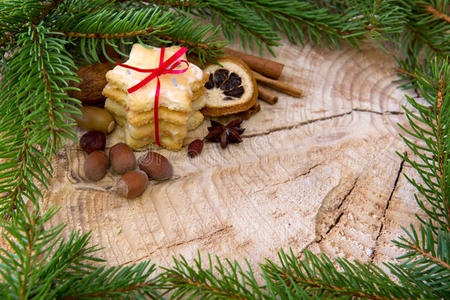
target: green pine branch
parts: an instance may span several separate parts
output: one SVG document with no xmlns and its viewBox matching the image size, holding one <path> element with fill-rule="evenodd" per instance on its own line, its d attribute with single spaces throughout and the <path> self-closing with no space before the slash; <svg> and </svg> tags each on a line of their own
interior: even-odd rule
<svg viewBox="0 0 450 300">
<path fill-rule="evenodd" d="M 446 0 L 424 1 L 410 1 L 411 14 L 409 16 L 409 21 L 406 28 L 410 32 L 411 46 L 409 50 L 413 51 L 424 52 L 428 58 L 437 55 L 444 57 L 450 55 L 450 39 L 447 32 L 450 30 L 450 22 L 448 22 L 449 17 L 446 15 L 447 5 Z"/>
<path fill-rule="evenodd" d="M 297 259 L 292 250 L 288 256 L 284 251 L 279 251 L 279 264 L 269 261 L 262 266 L 264 276 L 267 280 L 273 280 L 270 284 L 273 288 L 277 290 L 277 295 L 286 298 L 295 298 L 302 297 L 305 293 L 311 297 L 318 298 L 334 298 L 353 299 L 353 298 L 374 299 L 417 298 L 424 295 L 425 291 L 419 288 L 415 282 L 411 281 L 405 286 L 401 286 L 394 281 L 380 268 L 371 263 L 362 264 L 358 262 L 352 263 L 345 259 L 338 258 L 333 262 L 325 255 L 317 256 L 308 251 L 304 251 L 304 260 Z M 341 271 L 336 268 L 335 264 L 338 265 Z"/>
<path fill-rule="evenodd" d="M 420 235 L 412 225 L 409 231 L 405 229 L 406 237 L 401 237 L 393 243 L 406 250 L 406 254 L 402 255 L 398 259 L 402 261 L 401 267 L 410 272 L 408 277 L 424 283 L 431 290 L 436 297 L 445 299 L 450 297 L 450 258 L 448 250 L 448 246 L 450 242 L 450 235 L 448 231 L 443 230 L 439 230 L 437 235 L 433 232 L 432 227 L 428 225 L 419 227 Z"/>
<path fill-rule="evenodd" d="M 417 170 L 422 182 L 406 177 L 426 200 L 416 197 L 418 203 L 432 221 L 430 225 L 435 233 L 441 228 L 450 231 L 450 225 L 449 187 L 450 165 L 448 160 L 450 145 L 449 133 L 450 111 L 450 67 L 447 59 L 436 59 L 429 64 L 426 73 L 418 69 L 414 74 L 414 85 L 418 86 L 425 103 L 421 103 L 415 99 L 407 97 L 409 103 L 415 111 L 404 107 L 409 122 L 410 128 L 399 125 L 407 135 L 402 135 L 403 140 L 418 159 L 415 160 L 403 154 L 403 158 Z M 425 225 L 429 224 L 428 220 L 419 219 Z"/>
<path fill-rule="evenodd" d="M 168 6 L 178 11 L 180 17 L 186 16 L 186 13 L 196 16 L 220 26 L 223 34 L 227 40 L 239 40 L 244 47 L 254 48 L 254 43 L 261 51 L 264 46 L 273 53 L 272 46 L 278 46 L 280 39 L 276 31 L 267 23 L 253 10 L 249 9 L 243 5 L 242 1 L 237 1 L 203 0 L 186 1 L 172 0 L 166 1 L 151 1 L 151 5 L 156 6 Z M 132 1 L 135 2 L 142 2 L 140 1 Z"/>
<path fill-rule="evenodd" d="M 448 0 L 442 0 L 424 1 L 420 0 L 409 0 L 404 3 L 410 12 L 407 17 L 408 21 L 404 28 L 404 33 L 393 37 L 393 40 L 401 51 L 401 55 L 395 55 L 399 65 L 399 75 L 404 81 L 403 88 L 417 88 L 416 81 L 413 75 L 418 68 L 423 72 L 427 72 L 429 68 L 429 61 L 436 56 L 446 60 L 450 54 L 450 18 L 448 10 Z"/>
<path fill-rule="evenodd" d="M 389 276 L 378 267 L 371 263 L 366 264 L 352 263 L 344 259 L 339 259 L 335 261 L 342 270 L 338 270 L 332 261 L 326 255 L 317 256 L 306 250 L 304 260 L 298 259 L 292 251 L 287 255 L 282 249 L 278 254 L 279 262 L 268 261 L 260 266 L 263 285 L 260 284 L 261 278 L 257 279 L 253 270 L 248 264 L 245 269 L 238 263 L 227 260 L 223 262 L 218 257 L 214 261 L 209 255 L 207 264 L 203 265 L 200 255 L 190 264 L 182 257 L 174 259 L 174 266 L 169 268 L 162 268 L 166 271 L 162 275 L 163 287 L 171 292 L 171 298 L 178 299 L 196 297 L 204 299 L 311 299 L 337 298 L 342 299 L 413 299 L 434 296 L 430 288 L 423 288 L 418 279 L 410 280 L 405 285 L 401 285 L 392 280 Z"/>
<path fill-rule="evenodd" d="M 412 152 L 413 156 L 401 155 L 418 173 L 420 181 L 406 175 L 407 180 L 416 188 L 419 193 L 415 198 L 420 207 L 427 215 L 427 219 L 417 216 L 421 224 L 419 228 L 420 235 L 412 225 L 409 230 L 404 229 L 406 236 L 402 236 L 394 243 L 408 252 L 398 258 L 403 261 L 401 266 L 409 271 L 409 278 L 414 278 L 421 281 L 432 289 L 436 297 L 443 298 L 450 298 L 450 255 L 449 251 L 450 239 L 450 221 L 449 190 L 450 169 L 449 158 L 450 140 L 449 136 L 450 112 L 450 65 L 447 58 L 441 59 L 436 58 L 421 69 L 410 75 L 414 81 L 413 85 L 419 87 L 419 93 L 422 97 L 422 102 L 407 96 L 407 99 L 413 109 L 404 108 L 411 128 L 401 127 L 407 135 L 402 135 L 402 139 Z"/>
<path fill-rule="evenodd" d="M 0 118 L 0 159 L 6 160 L 1 166 L 0 183 L 0 193 L 7 195 L 1 198 L 0 205 L 0 215 L 12 214 L 15 207 L 23 205 L 25 201 L 29 200 L 36 203 L 41 196 L 40 189 L 46 188 L 52 171 L 50 163 L 51 157 L 62 144 L 66 138 L 76 139 L 73 129 L 75 122 L 69 115 L 78 113 L 79 101 L 67 96 L 67 91 L 71 89 L 68 82 L 78 80 L 74 72 L 75 65 L 64 49 L 65 41 L 55 37 L 48 37 L 49 31 L 41 26 L 30 25 L 28 31 L 20 35 L 17 40 L 18 49 L 13 53 L 7 64 L 1 84 L 0 99 L 9 99 L 0 103 L 0 111 L 4 112 Z"/>
<path fill-rule="evenodd" d="M 256 280 L 252 269 L 248 265 L 246 271 L 236 262 L 232 262 L 226 258 L 224 264 L 217 256 L 214 262 L 211 256 L 208 256 L 208 264 L 204 266 L 199 252 L 197 259 L 191 264 L 186 261 L 184 257 L 174 258 L 174 266 L 169 268 L 163 268 L 164 272 L 161 278 L 163 284 L 163 288 L 170 292 L 172 298 L 177 299 L 195 297 L 199 297 L 203 299 L 248 299 L 265 298 L 263 291 L 258 284 Z"/>
<path fill-rule="evenodd" d="M 325 8 L 317 8 L 312 4 L 305 2 L 283 1 L 257 0 L 259 1 L 243 1 L 244 5 L 254 10 L 269 24 L 279 32 L 283 32 L 290 42 L 297 44 L 297 42 L 304 44 L 306 40 L 321 46 L 322 40 L 329 49 L 332 45 L 339 46 L 339 41 L 343 39 L 353 45 L 358 45 L 363 37 L 364 31 L 359 30 L 360 28 L 355 28 L 350 21 L 352 16 L 344 14 L 330 14 L 329 10 Z"/>
<path fill-rule="evenodd" d="M 124 51 L 120 46 L 132 44 L 137 41 L 143 44 L 180 44 L 189 47 L 190 53 L 196 53 L 201 63 L 222 55 L 221 48 L 225 45 L 218 37 L 219 28 L 215 28 L 211 25 L 198 26 L 198 22 L 187 16 L 183 18 L 177 18 L 175 14 L 169 11 L 164 12 L 158 8 L 135 8 L 119 9 L 113 5 L 92 11 L 77 11 L 60 16 L 55 24 L 55 31 L 60 32 L 78 46 L 71 51 L 74 53 L 79 52 L 88 63 L 100 61 L 97 53 L 101 52 L 105 57 L 111 60 L 106 51 L 107 46 L 111 47 L 122 56 L 127 57 L 128 49 Z"/>
<path fill-rule="evenodd" d="M 89 0 L 19 1 L 8 0 L 0 2 L 0 70 L 3 76 L 0 87 L 0 212 L 5 219 L 1 223 L 10 250 L 0 249 L 0 294 L 1 298 L 40 299 L 194 297 L 251 299 L 296 298 L 313 299 L 334 297 L 343 299 L 448 298 L 450 289 L 449 258 L 449 141 L 449 20 L 446 0 L 370 1 L 319 0 L 297 1 L 215 1 L 115 1 Z M 342 259 L 335 260 L 305 252 L 304 259 L 299 259 L 292 253 L 279 252 L 279 262 L 266 261 L 260 268 L 261 277 L 257 277 L 248 263 L 245 267 L 236 262 L 209 259 L 204 267 L 200 258 L 189 264 L 184 258 L 175 259 L 173 267 L 164 268 L 161 276 L 154 275 L 156 267 L 147 262 L 136 265 L 107 268 L 95 255 L 97 248 L 89 245 L 90 235 L 72 232 L 66 240 L 62 238 L 63 225 L 47 228 L 48 221 L 57 212 L 53 207 L 45 212 L 40 210 L 39 201 L 51 175 L 51 159 L 66 138 L 74 138 L 73 121 L 69 116 L 77 113 L 79 102 L 67 96 L 72 81 L 77 81 L 75 62 L 98 61 L 100 51 L 107 57 L 106 46 L 126 56 L 128 46 L 135 42 L 157 45 L 174 44 L 187 45 L 203 62 L 219 56 L 224 43 L 219 36 L 220 29 L 227 38 L 240 40 L 243 45 L 273 48 L 283 33 L 292 42 L 305 42 L 335 46 L 343 39 L 356 46 L 367 37 L 380 41 L 388 40 L 402 50 L 397 57 L 400 73 L 422 98 L 407 98 L 412 108 L 404 107 L 409 123 L 402 138 L 413 154 L 403 157 L 418 173 L 420 180 L 407 177 L 419 193 L 415 197 L 428 219 L 420 219 L 419 229 L 412 227 L 394 243 L 406 251 L 401 264 L 388 264 L 392 278 L 373 264 L 352 263 Z M 223 26 L 200 26 L 196 18 L 211 20 Z"/>
<path fill-rule="evenodd" d="M 72 232 L 66 240 L 62 238 L 61 232 L 65 226 L 61 224 L 47 229 L 45 225 L 58 211 L 52 207 L 45 212 L 22 210 L 17 214 L 14 223 L 2 222 L 3 237 L 8 243 L 12 250 L 0 249 L 1 253 L 0 273 L 5 283 L 0 289 L 0 298 L 5 299 L 61 299 L 138 297 L 145 297 L 158 298 L 156 276 L 154 276 L 155 266 L 145 262 L 137 265 L 106 268 L 97 264 L 104 261 L 92 255 L 99 249 L 89 245 L 90 233 L 82 234 Z"/>
</svg>

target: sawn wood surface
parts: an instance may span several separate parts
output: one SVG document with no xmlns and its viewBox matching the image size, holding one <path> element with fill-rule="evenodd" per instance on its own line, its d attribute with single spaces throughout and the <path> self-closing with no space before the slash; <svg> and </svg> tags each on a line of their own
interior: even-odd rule
<svg viewBox="0 0 450 300">
<path fill-rule="evenodd" d="M 296 46 L 287 43 L 276 49 L 276 60 L 286 65 L 281 79 L 305 91 L 305 97 L 298 99 L 278 93 L 279 101 L 273 107 L 261 101 L 262 110 L 242 125 L 246 128 L 242 142 L 222 150 L 218 144 L 206 143 L 202 155 L 192 159 L 188 158 L 186 146 L 179 152 L 156 150 L 172 161 L 175 176 L 167 182 L 152 182 L 142 197 L 131 200 L 123 199 L 112 191 L 118 176 L 110 174 L 97 184 L 85 181 L 82 169 L 85 155 L 76 144 L 68 144 L 54 162 L 55 172 L 51 187 L 44 197 L 44 206 L 54 205 L 62 207 L 51 224 L 67 223 L 66 236 L 71 230 L 92 231 L 92 243 L 105 248 L 97 254 L 107 260 L 108 265 L 129 264 L 149 259 L 158 265 L 171 266 L 173 255 L 182 255 L 191 261 L 199 250 L 202 255 L 209 253 L 243 262 L 246 257 L 253 267 L 268 258 L 277 260 L 276 253 L 281 248 L 290 249 L 301 258 L 303 249 L 326 253 L 332 257 L 338 256 L 378 263 L 393 261 L 401 252 L 391 241 L 403 232 L 399 228 L 416 222 L 414 215 L 420 211 L 413 198 L 414 190 L 404 177 L 405 173 L 414 176 L 414 172 L 395 152 L 405 152 L 406 148 L 399 136 L 398 123 L 407 124 L 401 106 L 406 104 L 405 93 L 394 84 L 396 62 L 375 45 L 365 45 L 359 50 L 345 46 L 340 50 L 327 50 L 309 46 Z M 187 141 L 205 136 L 209 122 L 205 121 L 201 127 L 190 133 Z M 118 131 L 108 138 L 109 147 L 122 138 Z"/>
</svg>

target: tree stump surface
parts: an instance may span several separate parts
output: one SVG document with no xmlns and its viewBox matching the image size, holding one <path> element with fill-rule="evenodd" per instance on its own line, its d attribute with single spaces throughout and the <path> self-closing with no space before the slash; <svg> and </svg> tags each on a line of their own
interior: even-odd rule
<svg viewBox="0 0 450 300">
<path fill-rule="evenodd" d="M 374 45 L 363 45 L 361 50 L 343 46 L 342 50 L 326 50 L 311 46 L 296 46 L 286 43 L 276 50 L 276 60 L 286 64 L 281 79 L 305 91 L 305 96 L 300 100 L 280 93 L 278 103 L 272 106 L 261 101 L 261 111 L 242 124 L 246 129 L 241 144 L 231 145 L 224 150 L 218 144 L 206 143 L 201 155 L 193 159 L 187 158 L 187 146 L 178 152 L 155 150 L 169 158 L 174 168 L 174 178 L 165 182 L 151 182 L 144 195 L 132 200 L 123 199 L 112 191 L 119 177 L 109 174 L 97 184 L 85 181 L 82 169 L 85 156 L 77 144 L 68 144 L 54 162 L 55 173 L 51 187 L 44 199 L 44 206 L 61 206 L 61 210 L 51 221 L 51 225 L 67 222 L 66 235 L 72 230 L 92 231 L 91 243 L 104 248 L 97 255 L 107 260 L 108 265 L 129 264 L 149 259 L 154 263 L 164 266 L 173 266 L 172 256 L 183 255 L 189 262 L 197 256 L 197 250 L 203 256 L 209 253 L 241 262 L 246 258 L 254 268 L 266 258 L 277 260 L 278 249 L 290 249 L 300 258 L 304 249 L 364 262 L 372 261 L 380 265 L 384 262 L 392 262 L 402 252 L 390 242 L 402 233 L 400 227 L 416 222 L 414 214 L 421 212 L 413 198 L 414 190 L 402 174 L 414 176 L 414 172 L 395 152 L 405 152 L 406 148 L 399 136 L 398 123 L 407 124 L 401 106 L 406 104 L 405 92 L 397 88 L 394 59 Z M 186 142 L 205 136 L 210 121 L 205 121 L 201 127 L 190 133 Z M 120 141 L 122 132 L 117 131 L 108 138 L 108 146 Z"/>
</svg>

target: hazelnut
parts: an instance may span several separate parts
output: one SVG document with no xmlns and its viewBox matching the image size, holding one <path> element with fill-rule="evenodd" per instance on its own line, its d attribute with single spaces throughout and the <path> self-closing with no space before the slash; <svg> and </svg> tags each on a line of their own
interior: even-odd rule
<svg viewBox="0 0 450 300">
<path fill-rule="evenodd" d="M 79 126 L 87 130 L 93 130 L 100 131 L 106 134 L 111 133 L 115 127 L 115 123 L 113 118 L 111 114 L 106 110 L 102 108 L 91 106 L 84 106 L 80 108 L 82 115 L 80 116 L 76 116 L 75 118 Z"/>
<path fill-rule="evenodd" d="M 129 198 L 134 198 L 141 195 L 146 189 L 148 182 L 148 178 L 146 173 L 140 170 L 130 171 L 123 175 L 117 183 L 116 189 L 117 193 L 124 197 Z"/>
<path fill-rule="evenodd" d="M 123 143 L 118 143 L 111 148 L 109 154 L 111 164 L 113 171 L 119 174 L 123 174 L 127 172 L 135 169 L 137 164 L 135 156 L 133 151 L 127 144 Z"/>
<path fill-rule="evenodd" d="M 88 155 L 85 161 L 84 165 L 84 169 L 86 178 L 92 181 L 97 181 L 101 179 L 105 176 L 108 166 L 108 158 L 106 154 L 102 151 L 94 151 Z"/>
<path fill-rule="evenodd" d="M 106 138 L 105 134 L 99 131 L 89 131 L 82 136 L 80 140 L 80 146 L 82 150 L 83 150 L 88 154 L 94 151 L 100 150 L 104 150 L 106 142 Z"/>
<path fill-rule="evenodd" d="M 150 179 L 161 180 L 165 180 L 170 178 L 173 174 L 173 169 L 171 164 L 166 157 L 162 155 L 155 152 L 148 152 L 144 158 L 140 161 L 139 168 L 145 172 L 146 172 Z"/>
</svg>

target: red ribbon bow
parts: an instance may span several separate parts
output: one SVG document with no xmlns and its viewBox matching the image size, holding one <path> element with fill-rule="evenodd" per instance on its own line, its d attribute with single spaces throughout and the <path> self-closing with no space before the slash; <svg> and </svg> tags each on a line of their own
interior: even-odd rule
<svg viewBox="0 0 450 300">
<path fill-rule="evenodd" d="M 165 61 L 164 60 L 165 49 L 164 47 L 160 49 L 160 58 L 158 67 L 153 69 L 143 69 L 131 66 L 124 64 L 117 63 L 119 66 L 133 70 L 138 72 L 147 73 L 151 73 L 140 82 L 127 90 L 130 94 L 143 87 L 149 82 L 155 78 L 157 78 L 157 82 L 155 94 L 154 107 L 155 131 L 155 140 L 157 145 L 161 146 L 159 136 L 158 105 L 159 107 L 160 81 L 159 76 L 166 74 L 179 74 L 183 73 L 187 71 L 189 67 L 189 63 L 185 60 L 176 60 L 180 57 L 187 52 L 187 48 L 183 47 Z M 181 63 L 186 63 L 187 67 L 184 69 L 179 70 L 175 70 Z"/>
</svg>

